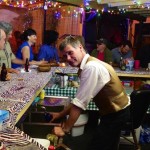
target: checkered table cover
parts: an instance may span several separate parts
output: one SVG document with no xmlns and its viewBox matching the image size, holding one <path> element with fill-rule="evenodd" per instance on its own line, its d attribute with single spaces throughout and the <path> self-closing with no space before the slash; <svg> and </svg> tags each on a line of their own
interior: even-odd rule
<svg viewBox="0 0 150 150">
<path fill-rule="evenodd" d="M 73 87 L 58 88 L 60 87 L 56 84 L 51 85 L 53 86 L 47 86 L 44 88 L 46 95 L 51 96 L 64 96 L 69 97 L 73 99 L 75 97 L 77 90 L 77 88 Z M 87 107 L 87 110 L 98 110 L 98 109 L 94 103 L 94 102 L 91 101 Z"/>
<path fill-rule="evenodd" d="M 63 96 L 73 98 L 75 97 L 77 90 L 77 88 L 71 87 L 59 88 L 59 85 L 55 84 L 51 86 L 52 87 L 47 86 L 44 88 L 46 95 L 53 96 Z"/>
</svg>

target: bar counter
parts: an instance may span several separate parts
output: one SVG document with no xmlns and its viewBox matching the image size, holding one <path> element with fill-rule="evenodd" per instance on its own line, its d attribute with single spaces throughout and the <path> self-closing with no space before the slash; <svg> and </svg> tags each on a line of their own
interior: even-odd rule
<svg viewBox="0 0 150 150">
<path fill-rule="evenodd" d="M 121 77 L 136 78 L 150 79 L 150 70 L 146 70 L 145 68 L 135 69 L 134 69 L 131 71 L 123 71 L 118 68 L 115 68 L 115 70 L 118 76 Z"/>
<path fill-rule="evenodd" d="M 5 109 L 10 111 L 11 120 L 14 125 L 16 124 L 24 113 L 29 107 L 32 103 L 34 99 L 41 91 L 48 82 L 49 81 L 51 76 L 51 72 L 38 72 L 34 69 L 30 71 L 32 72 L 28 72 L 17 74 L 11 74 L 11 80 L 9 81 L 0 81 L 0 100 L 1 106 L 0 104 L 0 109 Z"/>
<path fill-rule="evenodd" d="M 49 81 L 51 76 L 51 72 L 37 72 L 36 69 L 31 69 L 30 72 L 26 72 L 17 74 L 11 74 L 11 80 L 9 81 L 0 81 L 0 109 L 4 109 L 9 111 L 10 113 L 9 122 L 3 131 L 0 131 L 0 141 L 3 141 L 5 146 L 11 150 L 12 149 L 23 149 L 21 150 L 28 149 L 37 149 L 35 150 L 41 149 L 46 150 L 46 149 L 32 138 L 19 129 L 15 127 L 15 125 L 20 119 L 33 102 L 35 98 L 41 91 L 48 82 Z M 16 137 L 17 139 L 14 138 Z M 16 145 L 15 143 L 16 140 Z"/>
</svg>

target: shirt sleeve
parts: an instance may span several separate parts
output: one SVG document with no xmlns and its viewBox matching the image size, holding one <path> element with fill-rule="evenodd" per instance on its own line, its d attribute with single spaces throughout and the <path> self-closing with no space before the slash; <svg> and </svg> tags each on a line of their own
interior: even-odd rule
<svg viewBox="0 0 150 150">
<path fill-rule="evenodd" d="M 84 110 L 86 110 L 88 104 L 97 94 L 104 86 L 104 85 L 110 81 L 110 77 L 109 73 L 105 67 L 104 66 L 100 67 L 99 68 L 98 65 L 92 66 L 86 66 L 86 67 L 81 73 L 80 87 L 78 89 L 76 96 L 73 100 L 72 103 L 77 106 Z M 100 65 L 100 66 L 102 65 L 98 64 Z"/>
<path fill-rule="evenodd" d="M 11 60 L 16 59 L 16 57 L 12 51 L 11 56 Z"/>
<path fill-rule="evenodd" d="M 46 58 L 45 55 L 45 47 L 43 46 L 41 46 L 39 52 L 38 57 L 38 61 L 43 60 L 43 57 L 45 59 Z"/>
<path fill-rule="evenodd" d="M 56 61 L 59 62 L 59 57 L 58 56 L 57 49 L 54 49 L 54 53 Z"/>
</svg>

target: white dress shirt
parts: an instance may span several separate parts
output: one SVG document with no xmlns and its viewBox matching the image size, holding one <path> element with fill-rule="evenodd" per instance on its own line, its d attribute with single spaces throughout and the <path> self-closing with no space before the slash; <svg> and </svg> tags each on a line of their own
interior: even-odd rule
<svg viewBox="0 0 150 150">
<path fill-rule="evenodd" d="M 80 86 L 77 91 L 76 96 L 73 100 L 72 103 L 77 106 L 84 110 L 86 110 L 87 106 L 91 99 L 93 99 L 97 94 L 105 85 L 106 84 L 110 81 L 110 75 L 108 71 L 103 64 L 103 62 L 101 61 L 88 61 L 90 62 L 86 63 L 90 55 L 88 54 L 86 54 L 81 63 L 80 68 L 82 71 L 80 77 Z"/>
</svg>

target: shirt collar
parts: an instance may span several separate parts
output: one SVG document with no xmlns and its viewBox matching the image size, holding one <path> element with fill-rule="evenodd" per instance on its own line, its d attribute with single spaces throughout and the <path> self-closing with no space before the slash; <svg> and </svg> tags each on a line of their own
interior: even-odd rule
<svg viewBox="0 0 150 150">
<path fill-rule="evenodd" d="M 83 59 L 80 66 L 81 71 L 84 67 L 86 63 L 88 58 L 89 58 L 90 55 L 88 54 L 86 54 Z"/>
</svg>

